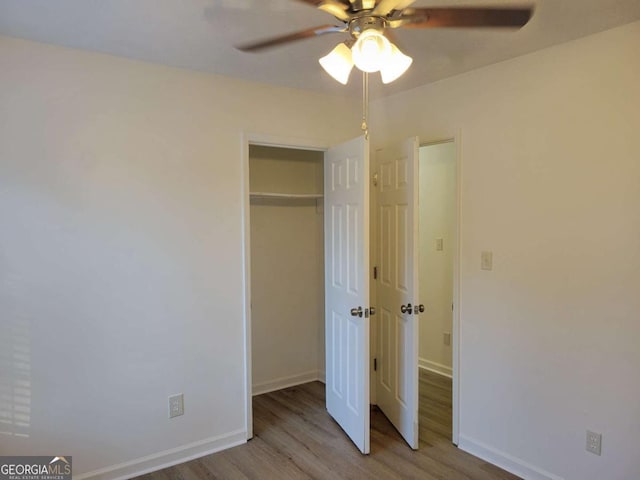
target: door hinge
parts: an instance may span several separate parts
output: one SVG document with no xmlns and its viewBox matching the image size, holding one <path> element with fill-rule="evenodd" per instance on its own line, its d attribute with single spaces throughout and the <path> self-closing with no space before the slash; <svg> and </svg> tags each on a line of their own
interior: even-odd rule
<svg viewBox="0 0 640 480">
<path fill-rule="evenodd" d="M 374 367 L 374 371 L 377 371 L 377 358 L 374 358 L 373 363 Z"/>
<path fill-rule="evenodd" d="M 377 266 L 374 266 L 373 269 L 373 278 L 374 280 L 377 279 L 378 271 Z"/>
</svg>

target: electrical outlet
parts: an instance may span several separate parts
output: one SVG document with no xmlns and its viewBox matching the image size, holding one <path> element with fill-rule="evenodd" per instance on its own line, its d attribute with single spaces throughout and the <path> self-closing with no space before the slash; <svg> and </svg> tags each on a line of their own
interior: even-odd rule
<svg viewBox="0 0 640 480">
<path fill-rule="evenodd" d="M 481 254 L 481 269 L 484 270 L 491 271 L 492 269 L 492 252 L 490 251 L 483 251 Z"/>
<path fill-rule="evenodd" d="M 600 456 L 601 454 L 602 434 L 594 432 L 587 430 L 586 437 L 586 450 L 591 453 Z"/>
<path fill-rule="evenodd" d="M 436 250 L 439 251 L 443 251 L 443 238 L 437 238 L 436 241 Z"/>
<path fill-rule="evenodd" d="M 184 398 L 183 394 L 177 394 L 169 397 L 169 418 L 173 418 L 184 414 Z"/>
<path fill-rule="evenodd" d="M 451 342 L 451 335 L 449 332 L 445 332 L 444 334 L 443 332 L 443 341 L 444 345 L 449 346 L 450 346 Z"/>
</svg>

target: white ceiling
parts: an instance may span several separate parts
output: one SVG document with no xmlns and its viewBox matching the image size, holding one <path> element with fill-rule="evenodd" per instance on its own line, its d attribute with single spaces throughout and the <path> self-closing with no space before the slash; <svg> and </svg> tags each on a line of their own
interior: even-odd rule
<svg viewBox="0 0 640 480">
<path fill-rule="evenodd" d="M 334 34 L 302 41 L 262 53 L 244 53 L 234 49 L 233 45 L 333 22 L 333 17 L 295 0 L 0 0 L 0 34 L 116 55 L 150 62 L 220 74 L 270 84 L 337 93 L 360 92 L 360 78 L 353 73 L 348 87 L 338 84 L 321 69 L 317 60 L 345 38 L 345 34 Z M 531 0 L 537 9 L 531 22 L 520 31 L 455 30 L 396 30 L 399 47 L 415 59 L 410 71 L 392 85 L 382 86 L 376 74 L 372 82 L 373 95 L 382 95 L 413 87 L 640 19 L 640 0 Z M 523 5 L 521 0 L 417 0 L 414 6 L 471 5 Z"/>
</svg>

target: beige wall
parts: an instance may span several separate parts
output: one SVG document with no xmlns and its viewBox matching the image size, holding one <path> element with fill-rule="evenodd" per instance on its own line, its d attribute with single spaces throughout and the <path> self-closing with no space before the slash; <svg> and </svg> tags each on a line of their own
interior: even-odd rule
<svg viewBox="0 0 640 480">
<path fill-rule="evenodd" d="M 0 338 L 23 346 L 19 363 L 0 355 L 3 386 L 25 380 L 30 396 L 28 427 L 6 426 L 12 435 L 0 435 L 0 453 L 17 455 L 61 451 L 73 454 L 76 477 L 101 468 L 118 467 L 97 476 L 131 476 L 134 472 L 245 440 L 245 407 L 243 305 L 242 135 L 248 132 L 334 144 L 359 134 L 359 104 L 346 99 L 261 85 L 8 38 L 0 36 Z M 167 396 L 184 392 L 185 416 L 168 420 Z"/>
<path fill-rule="evenodd" d="M 421 366 L 451 376 L 452 362 L 452 346 L 444 343 L 443 334 L 452 334 L 453 272 L 455 245 L 456 199 L 456 162 L 455 143 L 450 142 L 421 147 L 419 151 L 419 302 L 425 305 L 425 312 L 419 316 L 419 361 Z M 438 250 L 436 244 L 437 239 L 442 239 L 442 250 Z"/>
<path fill-rule="evenodd" d="M 569 480 L 640 478 L 637 438 L 640 427 L 640 321 L 640 144 L 637 139 L 640 122 L 640 23 L 635 23 L 373 102 L 371 110 L 371 129 L 374 148 L 417 134 L 423 142 L 446 139 L 461 133 L 461 170 L 460 361 L 460 445 L 530 478 L 563 478 Z M 585 452 L 585 430 L 603 433 L 602 457 Z M 493 250 L 493 271 L 480 270 L 480 252 Z"/>
<path fill-rule="evenodd" d="M 251 201 L 251 239 L 252 377 L 254 394 L 324 377 L 324 238 L 322 198 L 318 209 L 315 199 L 257 199 Z M 267 192 L 305 194 L 323 192 L 323 170 L 324 152 L 255 146 L 250 148 L 250 191 L 255 192 Z"/>
</svg>

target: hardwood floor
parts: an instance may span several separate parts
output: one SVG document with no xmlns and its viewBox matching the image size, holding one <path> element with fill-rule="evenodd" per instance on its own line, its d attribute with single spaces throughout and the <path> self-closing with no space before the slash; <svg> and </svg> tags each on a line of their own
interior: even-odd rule
<svg viewBox="0 0 640 480">
<path fill-rule="evenodd" d="M 361 454 L 325 410 L 323 383 L 314 382 L 254 397 L 254 438 L 246 444 L 141 477 L 140 480 L 166 480 L 227 479 L 231 480 L 262 479 L 349 479 L 494 480 L 515 480 L 519 478 L 456 448 L 451 442 L 451 379 L 421 370 L 420 381 L 420 450 L 412 451 L 382 413 L 375 406 L 371 412 L 371 454 L 366 456 Z"/>
</svg>

